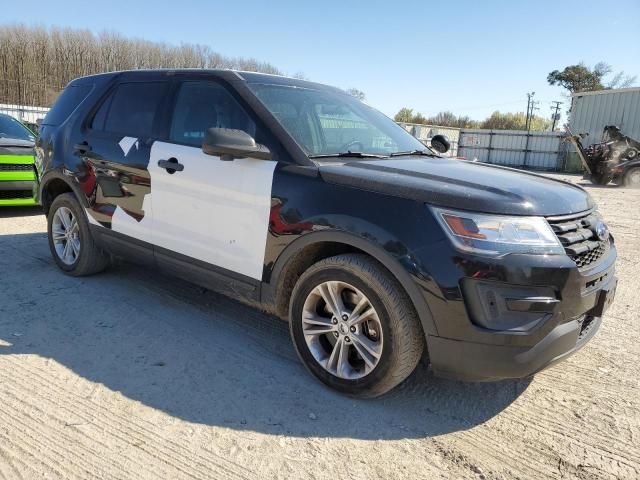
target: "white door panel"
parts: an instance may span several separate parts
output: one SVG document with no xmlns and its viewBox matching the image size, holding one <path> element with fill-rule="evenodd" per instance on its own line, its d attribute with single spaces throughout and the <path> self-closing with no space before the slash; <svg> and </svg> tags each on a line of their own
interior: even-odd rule
<svg viewBox="0 0 640 480">
<path fill-rule="evenodd" d="M 250 159 L 237 159 L 233 161 L 223 161 L 216 157 L 205 154 L 198 148 L 161 142 L 156 142 L 152 145 L 150 163 L 152 208 L 154 213 L 153 230 L 153 241 L 156 245 L 223 268 L 260 280 L 262 275 L 271 200 L 272 181 L 276 162 Z M 158 165 L 158 161 L 174 158 L 185 167 L 183 171 L 170 174 Z"/>
</svg>

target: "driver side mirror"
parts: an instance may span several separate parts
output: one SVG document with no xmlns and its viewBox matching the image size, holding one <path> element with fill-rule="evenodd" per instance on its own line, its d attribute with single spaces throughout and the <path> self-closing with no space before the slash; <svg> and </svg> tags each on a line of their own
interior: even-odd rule
<svg viewBox="0 0 640 480">
<path fill-rule="evenodd" d="M 237 158 L 250 158 L 268 160 L 272 158 L 270 150 L 266 146 L 256 143 L 254 138 L 246 132 L 242 130 L 222 128 L 210 128 L 206 131 L 202 147 L 203 152 L 209 155 L 218 156 L 224 161 L 231 161 Z"/>
<path fill-rule="evenodd" d="M 436 152 L 441 153 L 446 153 L 450 148 L 450 143 L 446 135 L 439 134 L 435 135 L 431 138 L 431 146 Z"/>
</svg>

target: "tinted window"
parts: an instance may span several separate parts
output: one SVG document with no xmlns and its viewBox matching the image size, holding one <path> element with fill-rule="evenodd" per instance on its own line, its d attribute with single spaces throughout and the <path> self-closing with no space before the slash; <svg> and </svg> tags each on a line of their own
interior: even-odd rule
<svg viewBox="0 0 640 480">
<path fill-rule="evenodd" d="M 58 125 L 64 122 L 76 108 L 87 96 L 93 87 L 92 85 L 75 85 L 66 87 L 56 100 L 54 104 L 45 117 L 42 124 L 49 125 Z"/>
<path fill-rule="evenodd" d="M 238 129 L 243 130 L 255 137 L 255 125 L 246 112 L 223 86 L 214 82 L 184 82 L 180 88 L 172 118 L 170 133 L 170 141 L 187 144 L 200 147 L 206 130 L 213 127 Z"/>
<path fill-rule="evenodd" d="M 103 103 L 95 115 L 91 125 L 93 129 L 135 137 L 148 137 L 152 135 L 152 128 L 156 112 L 165 92 L 166 82 L 142 82 L 138 83 L 122 83 L 116 89 Z"/>
<path fill-rule="evenodd" d="M 97 130 L 104 130 L 106 118 L 108 112 L 112 103 L 114 95 L 112 93 L 101 105 L 93 118 L 91 124 L 91 128 Z"/>
</svg>

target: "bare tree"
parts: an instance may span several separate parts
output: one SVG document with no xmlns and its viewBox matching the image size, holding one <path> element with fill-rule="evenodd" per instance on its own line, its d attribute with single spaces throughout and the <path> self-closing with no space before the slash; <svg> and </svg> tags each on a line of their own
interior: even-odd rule
<svg viewBox="0 0 640 480">
<path fill-rule="evenodd" d="M 214 51 L 207 45 L 185 43 L 177 46 L 126 37 L 116 32 L 106 31 L 95 34 L 88 30 L 34 27 L 22 25 L 0 25 L 0 103 L 25 104 L 40 106 L 49 106 L 68 82 L 75 78 L 96 73 L 130 69 L 153 68 L 232 68 L 276 74 L 283 73 L 272 64 L 252 58 L 231 58 Z"/>
</svg>

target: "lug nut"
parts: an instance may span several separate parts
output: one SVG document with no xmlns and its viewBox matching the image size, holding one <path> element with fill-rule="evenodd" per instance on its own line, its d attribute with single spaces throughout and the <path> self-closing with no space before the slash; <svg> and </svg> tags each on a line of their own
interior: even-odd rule
<svg viewBox="0 0 640 480">
<path fill-rule="evenodd" d="M 339 333 L 338 332 L 334 332 L 333 334 L 335 338 L 338 338 L 339 337 Z"/>
<path fill-rule="evenodd" d="M 336 317 L 332 318 L 332 322 L 333 324 L 337 324 L 338 322 L 336 318 L 334 318 Z"/>
<path fill-rule="evenodd" d="M 347 336 L 346 338 L 345 336 L 345 340 L 348 344 L 350 342 L 350 338 Z"/>
<path fill-rule="evenodd" d="M 355 326 L 351 326 L 350 329 L 351 332 L 354 333 L 356 332 L 356 328 Z"/>
<path fill-rule="evenodd" d="M 348 315 L 344 314 L 343 313 L 342 318 L 345 322 L 346 321 L 348 320 Z"/>
</svg>

